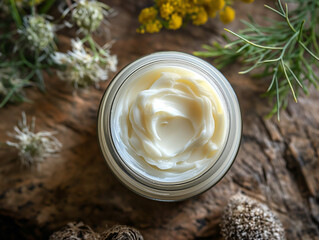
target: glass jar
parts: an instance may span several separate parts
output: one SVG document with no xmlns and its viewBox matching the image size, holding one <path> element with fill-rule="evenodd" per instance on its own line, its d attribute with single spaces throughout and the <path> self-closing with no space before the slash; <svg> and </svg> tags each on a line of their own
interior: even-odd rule
<svg viewBox="0 0 319 240">
<path fill-rule="evenodd" d="M 195 56 L 179 52 L 159 52 L 148 55 L 137 60 L 124 67 L 113 79 L 106 90 L 100 104 L 98 116 L 98 135 L 100 147 L 104 157 L 108 165 L 114 174 L 123 184 L 136 193 L 143 196 L 154 200 L 165 201 L 177 201 L 186 199 L 199 194 L 207 190 L 217 183 L 224 176 L 231 166 L 238 152 L 241 138 L 242 128 L 242 122 L 239 104 L 236 96 L 231 86 L 224 76 L 214 67 L 205 61 Z M 218 158 L 215 162 L 199 175 L 191 177 L 182 181 L 175 182 L 162 180 L 160 181 L 143 174 L 143 171 L 137 171 L 135 167 L 131 164 L 128 158 L 130 157 L 125 150 L 118 133 L 114 127 L 115 123 L 112 117 L 118 101 L 118 93 L 125 84 L 129 84 L 133 77 L 155 67 L 180 67 L 188 69 L 198 74 L 208 81 L 218 93 L 225 106 L 225 114 L 227 114 L 227 126 L 226 139 L 223 145 Z"/>
</svg>

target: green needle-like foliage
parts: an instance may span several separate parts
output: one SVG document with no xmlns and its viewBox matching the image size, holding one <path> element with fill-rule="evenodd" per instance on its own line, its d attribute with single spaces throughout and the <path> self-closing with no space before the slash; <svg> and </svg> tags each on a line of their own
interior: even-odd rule
<svg viewBox="0 0 319 240">
<path fill-rule="evenodd" d="M 272 99 L 276 99 L 273 109 L 269 114 L 269 117 L 276 113 L 279 121 L 279 113 L 281 108 L 285 108 L 288 103 L 288 96 L 291 92 L 296 103 L 300 90 L 307 94 L 309 85 L 315 85 L 318 89 L 318 82 L 319 78 L 314 71 L 319 66 L 318 29 L 317 24 L 319 21 L 319 1 L 307 0 L 291 0 L 289 1 L 298 5 L 294 10 L 289 12 L 287 4 L 283 5 L 280 0 L 278 0 L 277 9 L 265 5 L 266 8 L 280 16 L 276 19 L 266 19 L 268 26 L 262 26 L 254 22 L 252 18 L 248 21 L 243 21 L 245 28 L 236 33 L 230 30 L 224 29 L 239 38 L 233 42 L 225 37 L 228 44 L 223 48 L 219 43 L 214 42 L 212 46 L 204 45 L 203 47 L 206 51 L 193 53 L 202 57 L 213 57 L 217 68 L 222 68 L 238 60 L 249 66 L 239 74 L 245 74 L 251 72 L 252 70 L 259 69 L 259 73 L 253 75 L 269 79 L 270 84 L 265 94 Z"/>
</svg>

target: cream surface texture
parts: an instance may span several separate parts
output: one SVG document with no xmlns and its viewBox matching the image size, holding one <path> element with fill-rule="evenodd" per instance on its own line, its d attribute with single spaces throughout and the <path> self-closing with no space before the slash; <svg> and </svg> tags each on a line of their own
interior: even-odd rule
<svg viewBox="0 0 319 240">
<path fill-rule="evenodd" d="M 165 67 L 153 69 L 133 78 L 127 83 L 123 85 L 117 95 L 113 108 L 114 123 L 113 134 L 123 146 L 121 147 L 122 157 L 128 165 L 140 173 L 156 180 L 181 181 L 196 177 L 215 163 L 221 152 L 225 141 L 227 129 L 227 116 L 225 106 L 220 96 L 211 84 L 197 73 L 181 67 Z"/>
</svg>

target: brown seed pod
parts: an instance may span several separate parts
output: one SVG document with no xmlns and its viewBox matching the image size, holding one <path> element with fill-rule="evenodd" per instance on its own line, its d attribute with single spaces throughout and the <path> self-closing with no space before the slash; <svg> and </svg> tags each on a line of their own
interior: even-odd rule
<svg viewBox="0 0 319 240">
<path fill-rule="evenodd" d="M 50 236 L 49 240 L 98 240 L 100 239 L 100 235 L 94 232 L 89 226 L 82 223 L 83 222 L 78 223 L 72 222 L 74 223 L 68 223 L 68 225 L 60 230 L 54 233 Z"/>
<path fill-rule="evenodd" d="M 122 225 L 115 225 L 106 231 L 101 234 L 101 236 L 100 240 L 143 240 L 143 237 L 140 232 L 136 229 L 128 226 Z"/>
<path fill-rule="evenodd" d="M 223 213 L 221 224 L 221 232 L 225 240 L 246 240 L 255 239 L 262 240 L 266 239 L 279 240 L 285 240 L 285 232 L 283 227 L 280 221 L 276 216 L 266 205 L 259 202 L 249 197 L 245 196 L 241 194 L 237 194 L 230 198 L 229 202 L 225 209 Z"/>
</svg>

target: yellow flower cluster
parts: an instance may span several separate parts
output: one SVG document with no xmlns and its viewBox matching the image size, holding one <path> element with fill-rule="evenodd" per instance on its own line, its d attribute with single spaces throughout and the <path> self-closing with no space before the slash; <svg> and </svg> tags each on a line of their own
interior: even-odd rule
<svg viewBox="0 0 319 240">
<path fill-rule="evenodd" d="M 138 19 L 141 25 L 137 30 L 137 32 L 142 33 L 152 33 L 159 32 L 163 27 L 168 29 L 175 30 L 179 29 L 182 25 L 189 21 L 190 21 L 195 25 L 201 25 L 206 23 L 209 17 L 212 18 L 216 17 L 218 14 L 221 21 L 226 24 L 232 22 L 235 17 L 235 11 L 230 5 L 230 1 L 224 0 L 155 0 L 155 5 L 151 7 L 145 8 L 140 12 Z M 252 2 L 255 0 L 241 0 L 244 2 Z"/>
<path fill-rule="evenodd" d="M 142 28 L 141 26 L 138 30 L 139 33 L 146 33 L 144 32 L 152 33 L 159 32 L 162 27 L 162 25 L 161 21 L 157 19 L 158 12 L 155 7 L 151 7 L 147 8 L 144 8 L 141 12 L 138 18 L 140 23 L 142 24 Z"/>
</svg>

